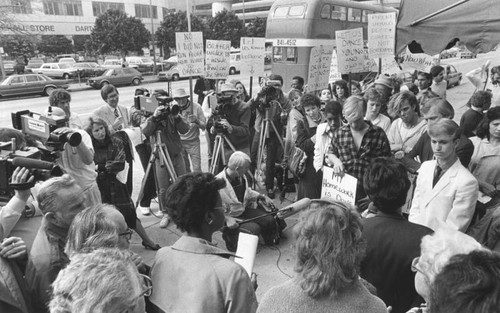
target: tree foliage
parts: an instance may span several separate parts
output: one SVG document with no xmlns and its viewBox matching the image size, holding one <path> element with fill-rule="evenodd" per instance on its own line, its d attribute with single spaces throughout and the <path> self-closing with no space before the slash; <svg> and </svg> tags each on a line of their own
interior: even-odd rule
<svg viewBox="0 0 500 313">
<path fill-rule="evenodd" d="M 175 32 L 188 32 L 188 26 L 187 15 L 185 11 L 179 11 L 175 13 L 165 16 L 164 19 L 155 34 L 156 41 L 157 41 L 159 46 L 161 46 L 166 53 L 167 57 L 170 53 L 170 49 L 175 48 Z M 201 31 L 203 33 L 203 37 L 206 41 L 207 36 L 207 32 L 206 23 L 199 17 L 191 15 L 191 28 L 192 32 L 197 32 Z"/>
<path fill-rule="evenodd" d="M 47 55 L 55 55 L 59 54 L 72 53 L 74 49 L 72 42 L 69 39 L 62 35 L 43 35 L 41 41 L 37 47 L 40 53 Z"/>
<path fill-rule="evenodd" d="M 0 41 L 4 49 L 4 52 L 11 56 L 18 56 L 22 55 L 28 57 L 33 56 L 35 51 L 35 45 L 33 42 L 31 37 L 24 35 L 5 35 L 0 37 Z"/>
<path fill-rule="evenodd" d="M 96 19 L 95 25 L 91 33 L 90 39 L 86 44 L 87 50 L 101 54 L 119 52 L 123 59 L 131 50 L 142 54 L 142 48 L 147 47 L 152 36 L 141 20 L 134 17 L 130 17 L 123 11 L 116 9 L 110 9 Z"/>
<path fill-rule="evenodd" d="M 230 12 L 226 10 L 224 10 L 216 14 L 216 16 L 208 20 L 209 34 L 209 39 L 218 40 L 231 40 L 231 47 L 240 47 L 240 39 L 244 34 L 244 30 L 242 21 L 238 18 L 234 12 Z"/>
<path fill-rule="evenodd" d="M 247 24 L 245 31 L 247 37 L 265 37 L 266 28 L 267 20 L 266 18 L 261 18 L 257 17 L 253 19 Z"/>
</svg>

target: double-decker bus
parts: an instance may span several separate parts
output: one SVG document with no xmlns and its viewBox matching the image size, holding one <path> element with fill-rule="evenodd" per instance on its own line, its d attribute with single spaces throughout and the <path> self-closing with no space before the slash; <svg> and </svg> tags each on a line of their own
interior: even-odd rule
<svg viewBox="0 0 500 313">
<path fill-rule="evenodd" d="M 307 80 L 311 47 L 322 45 L 335 45 L 335 31 L 363 27 L 363 39 L 367 40 L 368 15 L 374 13 L 397 12 L 397 10 L 391 7 L 368 4 L 353 1 L 341 0 L 275 0 L 269 12 L 266 31 L 266 42 L 272 44 L 272 72 L 283 76 L 284 83 L 289 84 L 293 76 L 300 76 Z M 359 74 L 350 77 L 361 81 Z"/>
</svg>

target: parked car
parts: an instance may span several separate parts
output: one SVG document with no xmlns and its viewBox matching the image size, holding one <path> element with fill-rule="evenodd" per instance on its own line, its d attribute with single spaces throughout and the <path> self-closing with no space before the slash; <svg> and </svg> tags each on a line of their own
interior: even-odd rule
<svg viewBox="0 0 500 313">
<path fill-rule="evenodd" d="M 25 71 L 28 70 L 31 72 L 32 72 L 35 70 L 40 68 L 44 63 L 45 62 L 41 59 L 30 59 L 28 62 L 28 63 L 25 68 Z"/>
<path fill-rule="evenodd" d="M 441 64 L 445 69 L 447 77 L 447 87 L 449 88 L 453 86 L 457 86 L 460 85 L 462 78 L 462 73 L 457 71 L 455 67 L 452 65 Z"/>
<path fill-rule="evenodd" d="M 230 53 L 230 61 L 229 74 L 232 75 L 237 74 L 235 73 L 240 72 L 241 64 L 241 54 L 239 50 Z"/>
<path fill-rule="evenodd" d="M 103 68 L 108 69 L 117 68 L 121 68 L 122 66 L 122 60 L 118 59 L 107 59 L 102 65 Z"/>
<path fill-rule="evenodd" d="M 476 58 L 477 56 L 477 54 L 473 53 L 470 51 L 466 49 L 463 49 L 459 51 L 457 56 L 460 58 Z"/>
<path fill-rule="evenodd" d="M 75 64 L 76 62 L 77 61 L 73 58 L 69 57 L 70 58 L 60 58 L 58 62 L 58 63 L 62 63 Z"/>
<path fill-rule="evenodd" d="M 36 94 L 49 95 L 57 88 L 62 88 L 67 89 L 69 86 L 66 81 L 54 80 L 42 74 L 23 74 L 19 75 L 13 75 L 7 78 L 0 83 L 0 97 L 32 94 Z"/>
<path fill-rule="evenodd" d="M 161 65 L 163 65 L 163 70 L 158 73 L 158 80 L 163 81 L 176 81 L 180 79 L 181 78 L 179 71 L 178 64 L 175 62 L 165 62 Z"/>
<path fill-rule="evenodd" d="M 46 75 L 50 77 L 57 78 L 61 78 L 68 79 L 76 76 L 77 70 L 71 65 L 73 64 L 63 63 L 45 63 L 37 70 L 36 71 L 37 73 Z"/>
<path fill-rule="evenodd" d="M 88 77 L 99 76 L 103 74 L 106 70 L 106 69 L 101 66 L 97 63 L 93 62 L 85 62 L 81 63 L 77 63 L 72 66 L 77 69 L 77 73 L 79 74 L 81 78 Z"/>
<path fill-rule="evenodd" d="M 122 68 L 109 69 L 101 76 L 90 78 L 87 81 L 87 85 L 91 86 L 94 88 L 99 89 L 108 84 L 112 84 L 116 86 L 121 85 L 139 85 L 143 79 L 142 74 L 136 69 L 128 67 Z"/>
<path fill-rule="evenodd" d="M 6 75 L 10 75 L 14 73 L 15 71 L 14 66 L 15 68 L 15 61 L 3 61 L 3 65 L 5 72 Z"/>
<path fill-rule="evenodd" d="M 148 72 L 152 72 L 154 68 L 154 62 L 151 58 L 145 57 L 128 57 L 127 56 L 126 61 L 127 62 L 129 67 L 131 67 L 135 68 L 141 72 L 141 73 Z"/>
</svg>

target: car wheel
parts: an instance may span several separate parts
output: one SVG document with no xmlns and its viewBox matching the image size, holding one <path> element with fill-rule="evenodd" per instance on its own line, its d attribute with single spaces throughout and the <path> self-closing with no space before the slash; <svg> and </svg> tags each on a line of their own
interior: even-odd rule
<svg viewBox="0 0 500 313">
<path fill-rule="evenodd" d="M 236 73 L 236 69 L 233 67 L 231 67 L 229 71 L 230 76 L 231 75 L 235 75 Z"/>
<path fill-rule="evenodd" d="M 64 73 L 62 77 L 64 78 L 62 79 L 66 79 L 66 80 L 70 78 L 70 75 L 68 73 Z"/>
<path fill-rule="evenodd" d="M 173 74 L 172 79 L 174 81 L 178 81 L 180 78 L 178 74 Z"/>
<path fill-rule="evenodd" d="M 105 81 L 104 80 L 101 84 L 101 88 L 107 85 L 109 85 L 109 82 Z"/>
<path fill-rule="evenodd" d="M 136 86 L 140 84 L 140 82 L 141 82 L 139 78 L 134 78 L 132 81 L 132 85 Z"/>
<path fill-rule="evenodd" d="M 47 86 L 46 88 L 45 86 L 44 93 L 46 96 L 50 96 L 50 95 L 56 88 L 52 86 Z"/>
</svg>

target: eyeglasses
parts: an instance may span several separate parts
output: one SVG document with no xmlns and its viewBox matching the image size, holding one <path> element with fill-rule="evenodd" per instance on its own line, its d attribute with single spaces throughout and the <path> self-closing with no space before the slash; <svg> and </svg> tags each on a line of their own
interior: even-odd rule
<svg viewBox="0 0 500 313">
<path fill-rule="evenodd" d="M 140 296 L 144 296 L 147 297 L 151 296 L 152 292 L 153 286 L 151 278 L 145 275 L 141 274 L 139 274 L 142 279 L 142 287 L 143 289 Z"/>
<path fill-rule="evenodd" d="M 127 240 L 131 240 L 133 232 L 129 227 L 126 232 L 118 234 L 118 236 L 124 236 Z"/>
<path fill-rule="evenodd" d="M 120 96 L 117 94 L 109 94 L 107 97 L 108 101 L 110 99 L 116 99 Z"/>
<path fill-rule="evenodd" d="M 411 268 L 412 272 L 419 272 L 425 276 L 425 273 L 418 267 L 417 267 L 419 263 L 420 257 L 417 257 L 413 259 L 411 264 Z"/>
</svg>

